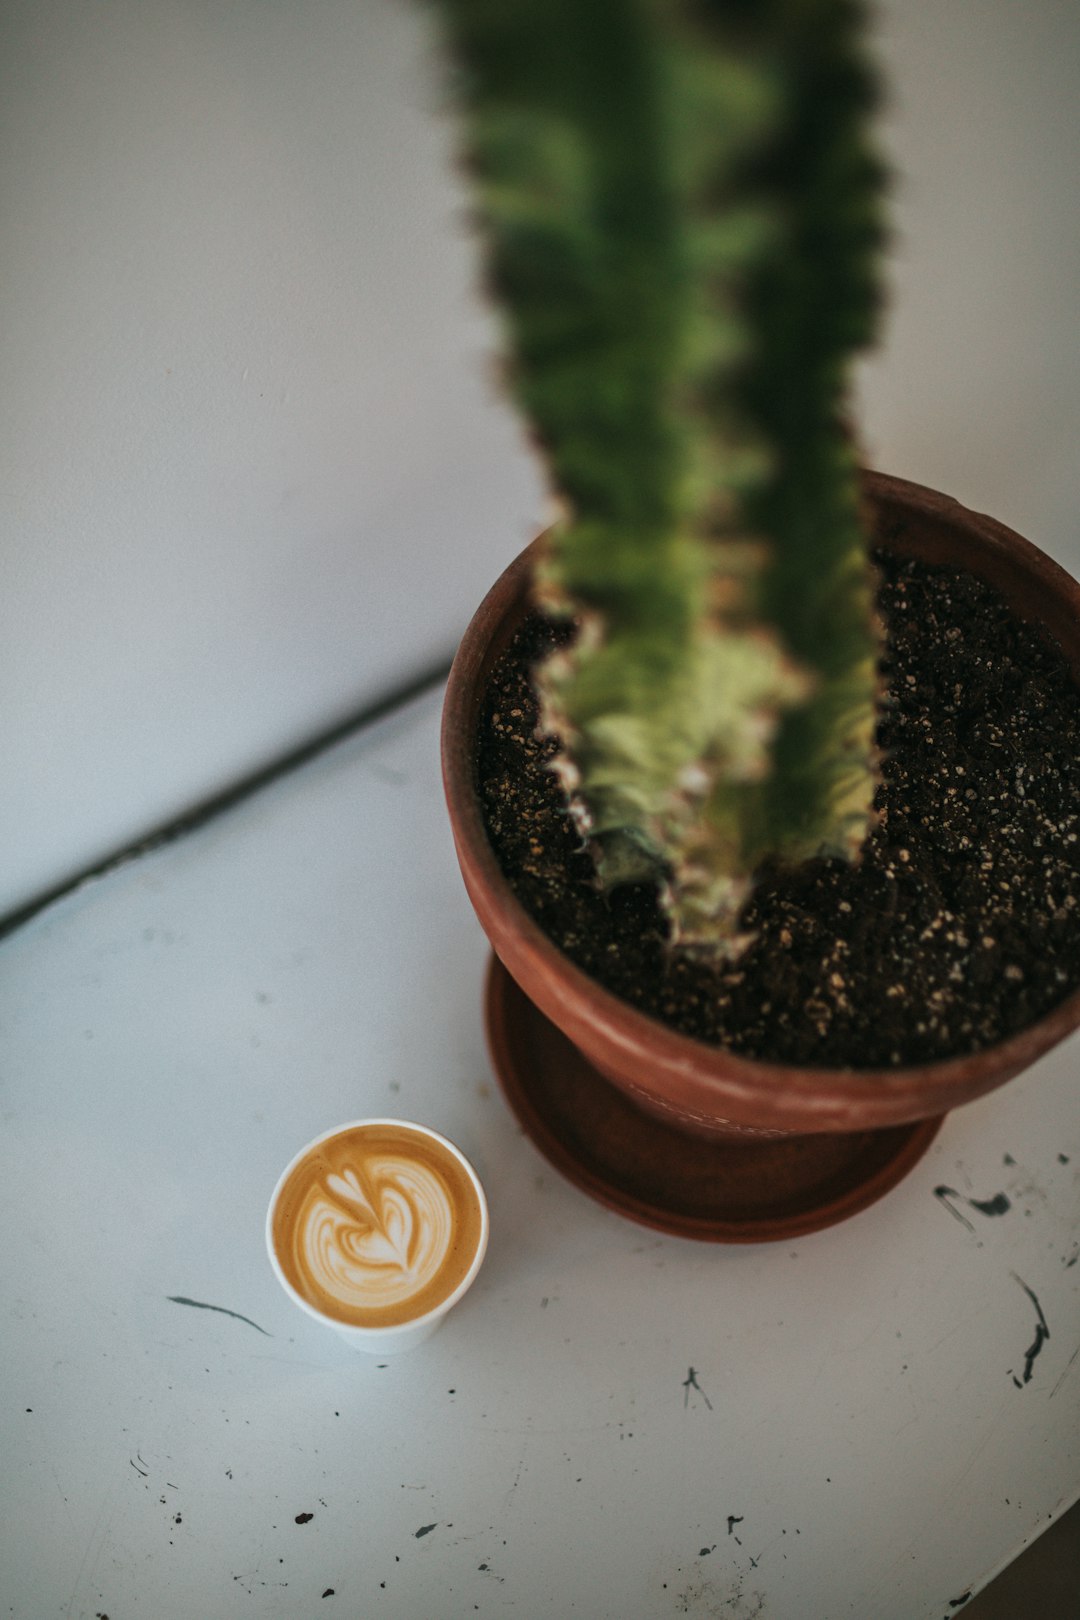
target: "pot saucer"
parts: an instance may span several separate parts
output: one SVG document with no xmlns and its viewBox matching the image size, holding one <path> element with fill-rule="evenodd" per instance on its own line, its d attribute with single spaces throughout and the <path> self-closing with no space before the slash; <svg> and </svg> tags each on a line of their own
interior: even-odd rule
<svg viewBox="0 0 1080 1620">
<path fill-rule="evenodd" d="M 487 1033 L 496 1074 L 513 1111 L 535 1145 L 568 1180 L 605 1205 L 641 1223 L 670 1234 L 718 1243 L 753 1243 L 795 1238 L 840 1222 L 878 1200 L 902 1179 L 930 1147 L 944 1116 L 875 1131 L 768 1138 L 740 1143 L 710 1141 L 678 1130 L 642 1112 L 583 1058 L 569 1040 L 529 1001 L 496 957 L 491 958 L 486 991 Z"/>
</svg>

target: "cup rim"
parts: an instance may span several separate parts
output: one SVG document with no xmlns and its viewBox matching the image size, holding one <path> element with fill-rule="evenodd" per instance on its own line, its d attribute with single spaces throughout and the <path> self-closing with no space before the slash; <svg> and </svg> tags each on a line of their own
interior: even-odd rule
<svg viewBox="0 0 1080 1620">
<path fill-rule="evenodd" d="M 407 1333 L 436 1321 L 457 1303 L 474 1281 L 485 1256 L 490 1232 L 490 1216 L 486 1195 L 477 1171 L 465 1154 L 454 1142 L 432 1127 L 400 1117 L 372 1116 L 348 1121 L 325 1130 L 309 1140 L 294 1154 L 279 1175 L 268 1203 L 264 1226 L 265 1247 L 275 1276 L 293 1302 L 318 1322 L 361 1339 L 376 1340 Z M 480 1214 L 480 1231 L 474 1255 L 463 1277 L 447 1297 L 421 1314 L 399 1322 L 370 1326 L 346 1321 L 321 1310 L 302 1295 L 287 1277 L 276 1252 L 273 1237 L 273 1219 L 278 1200 L 292 1172 L 320 1143 L 359 1128 L 384 1126 L 402 1128 L 439 1144 L 455 1158 L 466 1173 L 476 1195 Z"/>
</svg>

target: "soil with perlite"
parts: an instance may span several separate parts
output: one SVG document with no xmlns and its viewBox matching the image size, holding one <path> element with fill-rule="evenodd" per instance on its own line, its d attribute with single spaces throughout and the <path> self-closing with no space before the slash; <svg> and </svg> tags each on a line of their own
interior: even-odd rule
<svg viewBox="0 0 1080 1620">
<path fill-rule="evenodd" d="M 719 967 L 671 949 L 655 886 L 636 884 L 601 894 L 548 764 L 556 745 L 539 737 L 528 668 L 561 632 L 537 616 L 530 617 L 492 674 L 481 719 L 478 780 L 489 837 L 515 893 L 545 931 L 577 965 L 621 998 L 682 1032 L 753 1058 L 797 1065 L 868 1068 L 916 1064 L 977 1051 L 1031 1024 L 1080 983 L 1080 694 L 1059 648 L 1014 616 L 995 590 L 968 575 L 881 555 L 880 609 L 887 629 L 886 690 L 878 738 L 884 756 L 876 825 L 857 864 L 823 859 L 763 872 L 742 921 L 755 940 L 737 964 Z"/>
</svg>

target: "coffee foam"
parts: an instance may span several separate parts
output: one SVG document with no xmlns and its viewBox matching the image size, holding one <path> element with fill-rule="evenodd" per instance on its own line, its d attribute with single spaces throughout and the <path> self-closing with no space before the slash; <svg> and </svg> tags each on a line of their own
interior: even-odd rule
<svg viewBox="0 0 1080 1620">
<path fill-rule="evenodd" d="M 483 1236 L 484 1216 L 481 1201 L 467 1168 L 447 1145 L 402 1123 L 373 1122 L 350 1127 L 314 1145 L 289 1172 L 275 1201 L 271 1224 L 273 1247 L 287 1281 L 308 1304 L 334 1320 L 356 1326 L 383 1327 L 412 1322 L 443 1303 L 466 1278 Z"/>
</svg>

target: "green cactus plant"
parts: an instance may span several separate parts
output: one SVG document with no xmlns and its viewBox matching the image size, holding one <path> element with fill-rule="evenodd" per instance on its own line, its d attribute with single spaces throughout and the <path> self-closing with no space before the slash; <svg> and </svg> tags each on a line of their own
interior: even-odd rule
<svg viewBox="0 0 1080 1620">
<path fill-rule="evenodd" d="M 738 917 L 763 859 L 795 861 L 820 852 L 856 858 L 872 817 L 879 642 L 872 571 L 860 514 L 856 457 L 843 421 L 849 360 L 871 336 L 879 301 L 882 171 L 865 132 L 876 99 L 856 0 L 441 0 L 455 58 L 490 284 L 507 321 L 509 381 L 546 457 L 559 511 L 536 583 L 545 610 L 576 621 L 576 637 L 535 671 L 544 728 L 562 742 L 555 764 L 604 884 L 656 874 L 677 945 L 728 959 L 744 946 Z"/>
</svg>

